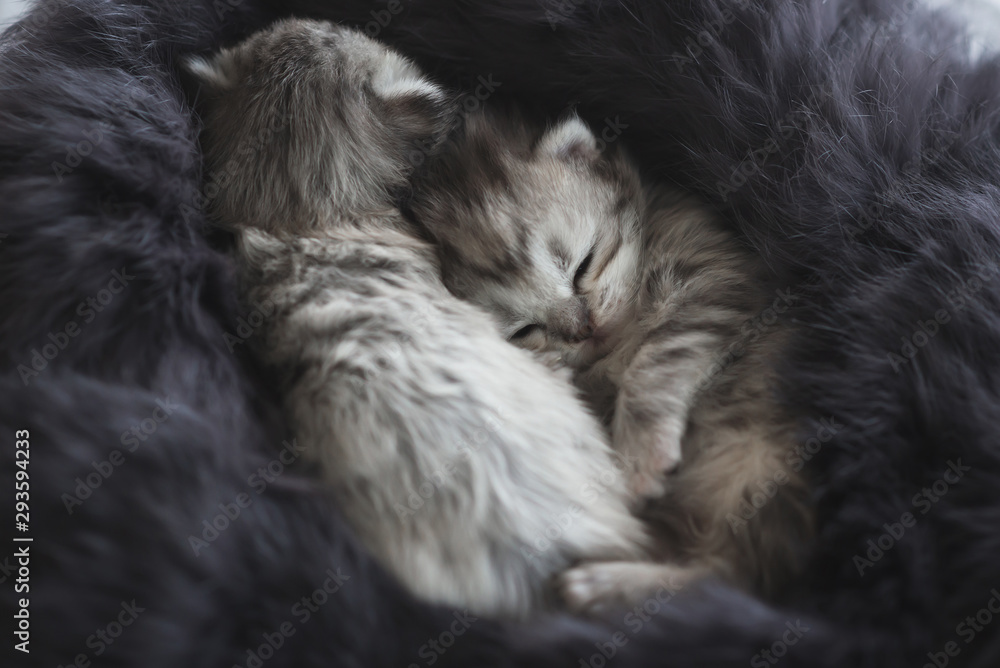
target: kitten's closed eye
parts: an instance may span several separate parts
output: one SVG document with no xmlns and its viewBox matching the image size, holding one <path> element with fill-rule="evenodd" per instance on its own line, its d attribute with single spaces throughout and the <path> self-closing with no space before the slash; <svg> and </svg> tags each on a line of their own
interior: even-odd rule
<svg viewBox="0 0 1000 668">
<path fill-rule="evenodd" d="M 509 336 L 509 341 L 515 341 L 524 340 L 536 332 L 541 331 L 541 326 L 534 324 L 529 324 L 522 327 Z"/>
<path fill-rule="evenodd" d="M 573 286 L 579 293 L 580 287 L 580 283 L 585 276 L 592 262 L 594 254 L 592 250 L 584 259 L 576 270 L 573 280 Z"/>
</svg>

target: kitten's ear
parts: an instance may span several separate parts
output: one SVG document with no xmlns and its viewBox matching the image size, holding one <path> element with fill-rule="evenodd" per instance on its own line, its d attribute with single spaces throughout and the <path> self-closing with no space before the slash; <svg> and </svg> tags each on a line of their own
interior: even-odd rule
<svg viewBox="0 0 1000 668">
<path fill-rule="evenodd" d="M 573 115 L 547 131 L 540 141 L 538 149 L 543 153 L 568 162 L 581 162 L 588 163 L 596 161 L 600 154 L 597 145 L 597 139 L 586 124 L 578 117 Z"/>
<path fill-rule="evenodd" d="M 211 56 L 191 56 L 184 58 L 181 62 L 182 69 L 204 89 L 209 92 L 221 92 L 235 88 L 237 81 L 235 55 L 227 50 Z"/>
<path fill-rule="evenodd" d="M 385 112 L 386 125 L 394 131 L 403 141 L 405 152 L 412 153 L 415 149 L 425 152 L 432 152 L 455 125 L 458 114 L 456 99 L 443 88 L 429 79 L 414 65 L 396 54 L 389 52 L 385 57 L 373 80 L 372 85 Z"/>
<path fill-rule="evenodd" d="M 395 130 L 404 141 L 405 147 L 409 152 L 416 148 L 423 151 L 432 151 L 447 135 L 456 123 L 458 108 L 453 99 L 441 89 L 430 84 L 424 83 L 410 91 L 396 93 L 382 100 L 386 112 L 387 124 Z"/>
</svg>

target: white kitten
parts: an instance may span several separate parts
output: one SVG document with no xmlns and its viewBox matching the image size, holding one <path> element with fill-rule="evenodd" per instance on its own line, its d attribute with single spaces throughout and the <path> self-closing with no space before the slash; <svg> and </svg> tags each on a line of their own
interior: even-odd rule
<svg viewBox="0 0 1000 668">
<path fill-rule="evenodd" d="M 394 205 L 393 194 L 407 184 L 414 147 L 431 145 L 448 131 L 452 109 L 448 96 L 402 57 L 356 32 L 325 23 L 287 20 L 212 58 L 192 65 L 206 92 L 205 142 L 208 171 L 227 173 L 227 181 L 211 204 L 219 221 L 238 235 L 237 258 L 245 301 L 272 300 L 277 311 L 253 338 L 257 354 L 279 373 L 289 419 L 341 502 L 346 517 L 376 557 L 412 591 L 428 599 L 488 614 L 521 617 L 545 604 L 549 579 L 580 559 L 633 558 L 643 553 L 644 531 L 627 510 L 624 476 L 593 419 L 566 382 L 500 337 L 486 314 L 445 290 L 433 248 L 419 238 Z"/>
</svg>

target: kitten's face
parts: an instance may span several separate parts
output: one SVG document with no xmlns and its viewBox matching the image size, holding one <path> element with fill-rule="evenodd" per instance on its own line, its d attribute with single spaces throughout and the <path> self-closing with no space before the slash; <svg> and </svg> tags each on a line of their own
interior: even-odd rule
<svg viewBox="0 0 1000 668">
<path fill-rule="evenodd" d="M 407 186 L 412 169 L 447 132 L 454 119 L 454 101 L 407 59 L 356 31 L 321 21 L 285 20 L 208 59 L 191 59 L 186 67 L 202 83 L 207 182 L 218 182 L 218 195 L 207 192 L 214 213 L 229 224 L 301 231 L 327 222 L 332 217 L 393 205 L 396 191 Z"/>
<path fill-rule="evenodd" d="M 621 155 L 603 155 L 597 151 L 595 138 L 580 120 L 570 118 L 535 141 L 508 119 L 486 116 L 470 118 L 465 136 L 432 166 L 426 194 L 418 193 L 414 212 L 438 238 L 445 280 L 452 291 L 490 311 L 504 336 L 514 343 L 529 349 L 558 352 L 571 367 L 585 367 L 609 352 L 617 344 L 623 327 L 632 319 L 639 278 L 641 189 L 637 175 Z"/>
</svg>

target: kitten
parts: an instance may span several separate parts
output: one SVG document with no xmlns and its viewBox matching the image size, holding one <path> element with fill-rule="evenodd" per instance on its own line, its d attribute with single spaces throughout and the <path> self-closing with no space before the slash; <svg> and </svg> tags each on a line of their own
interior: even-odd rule
<svg viewBox="0 0 1000 668">
<path fill-rule="evenodd" d="M 192 60 L 188 65 L 206 93 L 203 138 L 208 172 L 225 176 L 211 204 L 214 215 L 237 236 L 236 260 L 246 303 L 272 302 L 276 309 L 249 341 L 257 354 L 278 373 L 288 416 L 310 459 L 319 463 L 349 522 L 374 555 L 413 592 L 429 600 L 472 609 L 477 614 L 519 617 L 546 606 L 551 577 L 581 559 L 636 558 L 644 552 L 645 529 L 629 514 L 624 475 L 600 429 L 569 383 L 499 337 L 487 314 L 447 292 L 433 248 L 420 239 L 393 202 L 410 177 L 413 148 L 429 146 L 444 136 L 453 119 L 454 102 L 409 61 L 357 32 L 326 23 L 288 19 L 209 60 Z"/>
<path fill-rule="evenodd" d="M 645 186 L 621 149 L 599 150 L 596 138 L 582 121 L 574 116 L 543 132 L 530 127 L 515 113 L 490 111 L 469 116 L 462 131 L 428 167 L 411 204 L 414 215 L 438 242 L 444 281 L 456 295 L 488 310 L 506 338 L 519 346 L 557 357 L 576 371 L 576 380 L 610 428 L 613 447 L 634 462 L 629 481 L 637 500 L 653 499 L 642 513 L 661 539 L 660 564 L 613 563 L 584 565 L 563 577 L 564 592 L 573 607 L 584 609 L 643 596 L 662 579 L 679 584 L 712 573 L 759 592 L 772 593 L 793 569 L 811 526 L 804 481 L 783 463 L 795 444 L 792 423 L 772 398 L 774 375 L 771 361 L 786 333 L 777 326 L 748 340 L 742 333 L 746 324 L 772 302 L 762 264 L 697 201 L 667 189 Z M 774 496 L 747 522 L 740 516 L 758 491 L 774 488 Z"/>
</svg>

